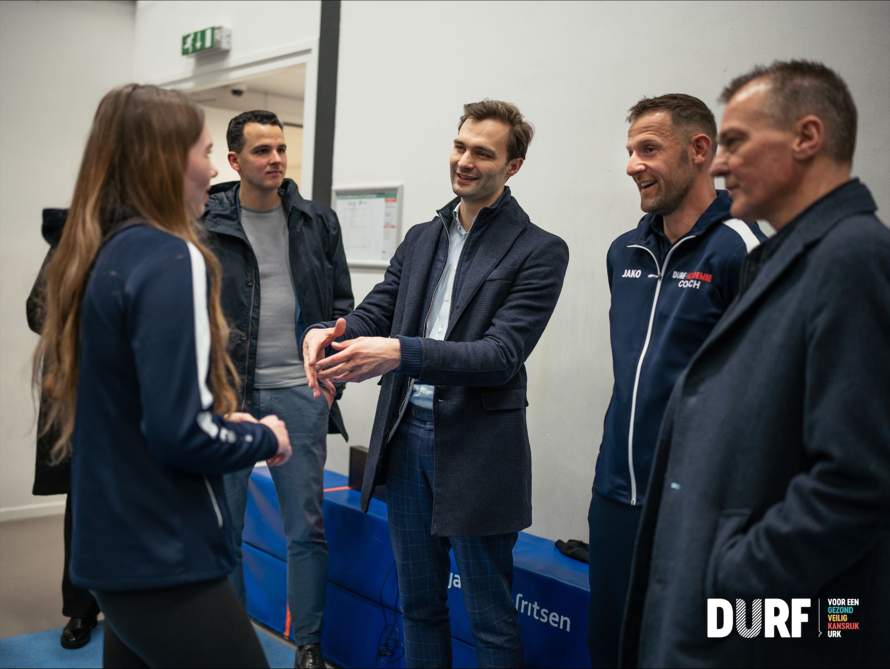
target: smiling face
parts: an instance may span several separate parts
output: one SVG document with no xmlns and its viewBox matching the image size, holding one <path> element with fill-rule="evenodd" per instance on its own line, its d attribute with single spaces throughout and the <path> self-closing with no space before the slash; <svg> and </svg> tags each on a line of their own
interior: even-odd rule
<svg viewBox="0 0 890 669">
<path fill-rule="evenodd" d="M 450 169 L 453 192 L 469 203 L 477 203 L 485 206 L 495 201 L 500 194 L 507 180 L 519 170 L 523 161 L 520 157 L 508 161 L 508 147 L 510 128 L 508 124 L 496 119 L 488 119 L 478 120 L 469 118 L 464 121 L 454 142 L 450 158 Z"/>
<path fill-rule="evenodd" d="M 629 157 L 626 171 L 638 187 L 640 194 L 640 207 L 644 212 L 659 214 L 663 216 L 671 214 L 680 207 L 692 187 L 696 177 L 690 153 L 690 144 L 685 132 L 674 126 L 669 111 L 656 111 L 637 117 L 628 130 L 627 150 Z"/>
<path fill-rule="evenodd" d="M 768 220 L 773 225 L 780 223 L 786 200 L 796 188 L 800 179 L 800 173 L 794 158 L 795 133 L 791 130 L 778 127 L 775 121 L 765 110 L 769 109 L 770 84 L 766 80 L 760 79 L 747 84 L 734 95 L 727 105 L 721 123 L 718 152 L 711 170 L 711 175 L 723 177 L 733 200 L 731 212 L 736 218 Z"/>
<path fill-rule="evenodd" d="M 184 178 L 184 200 L 188 213 L 195 219 L 201 218 L 208 198 L 208 190 L 212 179 L 216 176 L 217 172 L 210 159 L 210 155 L 212 148 L 212 139 L 206 125 L 198 140 L 191 148 L 188 154 Z"/>
<path fill-rule="evenodd" d="M 231 167 L 239 174 L 244 185 L 261 192 L 274 192 L 281 186 L 287 167 L 286 145 L 283 130 L 275 124 L 265 125 L 250 121 L 243 128 L 244 144 L 240 152 L 230 151 L 228 157 Z"/>
</svg>

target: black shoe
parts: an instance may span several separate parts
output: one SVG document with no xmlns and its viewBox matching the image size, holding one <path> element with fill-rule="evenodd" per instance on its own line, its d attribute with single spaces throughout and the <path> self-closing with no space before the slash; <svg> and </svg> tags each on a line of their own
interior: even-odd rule
<svg viewBox="0 0 890 669">
<path fill-rule="evenodd" d="M 324 669 L 326 665 L 321 654 L 320 645 L 316 644 L 307 644 L 298 646 L 295 659 L 295 668 L 300 669 Z"/>
<path fill-rule="evenodd" d="M 96 627 L 97 621 L 95 617 L 91 618 L 84 618 L 72 617 L 64 628 L 60 638 L 61 647 L 68 649 L 77 649 L 86 645 L 91 640 L 91 630 Z"/>
</svg>

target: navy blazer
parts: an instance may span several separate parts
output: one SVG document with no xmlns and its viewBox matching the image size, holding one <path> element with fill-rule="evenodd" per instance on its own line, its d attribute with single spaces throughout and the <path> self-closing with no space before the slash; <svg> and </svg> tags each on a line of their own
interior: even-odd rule
<svg viewBox="0 0 890 669">
<path fill-rule="evenodd" d="M 890 233 L 875 216 L 876 205 L 867 188 L 854 179 L 808 207 L 710 334 L 675 387 L 663 423 L 638 538 L 624 626 L 622 666 L 886 666 L 890 653 L 890 428 L 887 403 L 890 392 Z M 810 598 L 803 638 L 744 638 L 734 631 L 724 639 L 706 637 L 706 601 L 714 597 L 748 602 L 761 598 Z M 852 620 L 861 622 L 861 629 L 844 631 L 839 639 L 826 635 L 828 598 L 859 598 Z M 750 254 L 748 262 L 758 262 L 771 245 L 769 240 Z"/>
<path fill-rule="evenodd" d="M 440 210 L 432 221 L 411 227 L 392 259 L 383 279 L 347 318 L 346 339 L 361 336 L 399 336 L 402 348 L 402 365 L 382 378 L 362 494 L 362 506 L 366 511 L 374 486 L 384 482 L 387 445 L 405 410 L 413 381 L 434 385 L 436 479 L 433 494 L 432 534 L 439 535 L 488 535 L 517 531 L 531 525 L 531 458 L 526 422 L 526 361 L 540 337 L 557 303 L 568 261 L 568 247 L 562 239 L 534 225 L 507 188 L 496 203 L 480 212 L 466 240 L 455 276 L 449 324 L 444 341 L 422 338 L 433 295 L 447 258 L 447 226 L 457 198 Z"/>
</svg>

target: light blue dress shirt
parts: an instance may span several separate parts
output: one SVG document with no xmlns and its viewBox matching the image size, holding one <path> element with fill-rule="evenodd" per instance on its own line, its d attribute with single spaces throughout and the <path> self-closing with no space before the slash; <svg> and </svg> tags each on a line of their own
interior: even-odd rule
<svg viewBox="0 0 890 669">
<path fill-rule="evenodd" d="M 447 262 L 439 281 L 433 299 L 429 316 L 426 322 L 424 336 L 432 339 L 443 340 L 448 328 L 454 280 L 461 253 L 469 233 L 459 222 L 459 203 L 454 209 L 452 219 L 447 229 L 449 241 Z M 431 410 L 433 405 L 434 385 L 414 383 L 410 400 L 413 405 Z"/>
</svg>

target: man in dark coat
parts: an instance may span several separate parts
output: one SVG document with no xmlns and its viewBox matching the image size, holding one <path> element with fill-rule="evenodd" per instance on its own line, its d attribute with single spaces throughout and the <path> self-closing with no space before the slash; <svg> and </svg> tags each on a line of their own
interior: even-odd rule
<svg viewBox="0 0 890 669">
<path fill-rule="evenodd" d="M 753 70 L 731 82 L 722 95 L 726 106 L 713 173 L 723 177 L 733 198 L 732 215 L 767 220 L 778 232 L 750 254 L 743 269 L 740 294 L 698 352 L 676 386 L 666 412 L 650 482 L 650 494 L 639 533 L 622 642 L 624 666 L 885 666 L 890 654 L 890 423 L 887 404 L 890 390 L 890 233 L 875 216 L 876 206 L 866 186 L 850 177 L 856 130 L 856 108 L 844 81 L 824 64 L 792 60 Z"/>
<path fill-rule="evenodd" d="M 35 474 L 32 491 L 33 495 L 47 495 L 66 494 L 64 525 L 64 561 L 62 583 L 63 615 L 70 619 L 63 629 L 60 639 L 61 646 L 68 649 L 76 649 L 84 646 L 90 641 L 92 629 L 96 626 L 99 606 L 89 591 L 74 585 L 69 576 L 69 563 L 72 525 L 71 518 L 70 475 L 70 459 L 53 464 L 50 451 L 56 438 L 52 431 L 43 433 L 44 417 L 44 407 L 41 401 L 38 417 L 38 433 L 36 447 Z M 28 297 L 26 305 L 27 322 L 34 333 L 40 334 L 45 316 L 45 305 L 44 301 L 45 281 L 44 272 L 50 258 L 60 239 L 67 214 L 66 209 L 43 209 L 42 233 L 50 248 Z"/>
<path fill-rule="evenodd" d="M 569 253 L 564 241 L 534 225 L 504 184 L 522 165 L 533 130 L 513 104 L 488 100 L 465 105 L 450 159 L 452 188 L 457 197 L 443 207 L 432 221 L 412 227 L 397 250 L 383 279 L 350 316 L 306 333 L 303 355 L 311 387 L 324 380 L 358 381 L 383 374 L 362 494 L 365 510 L 375 484 L 387 485 L 388 516 L 405 624 L 406 666 L 450 667 L 451 643 L 446 599 L 450 548 L 454 550 L 464 597 L 475 638 L 478 666 L 521 666 L 522 656 L 516 612 L 511 599 L 512 549 L 519 531 L 531 524 L 531 460 L 526 421 L 526 361 L 543 332 L 559 297 Z M 328 344 L 336 353 L 321 359 Z"/>
</svg>

